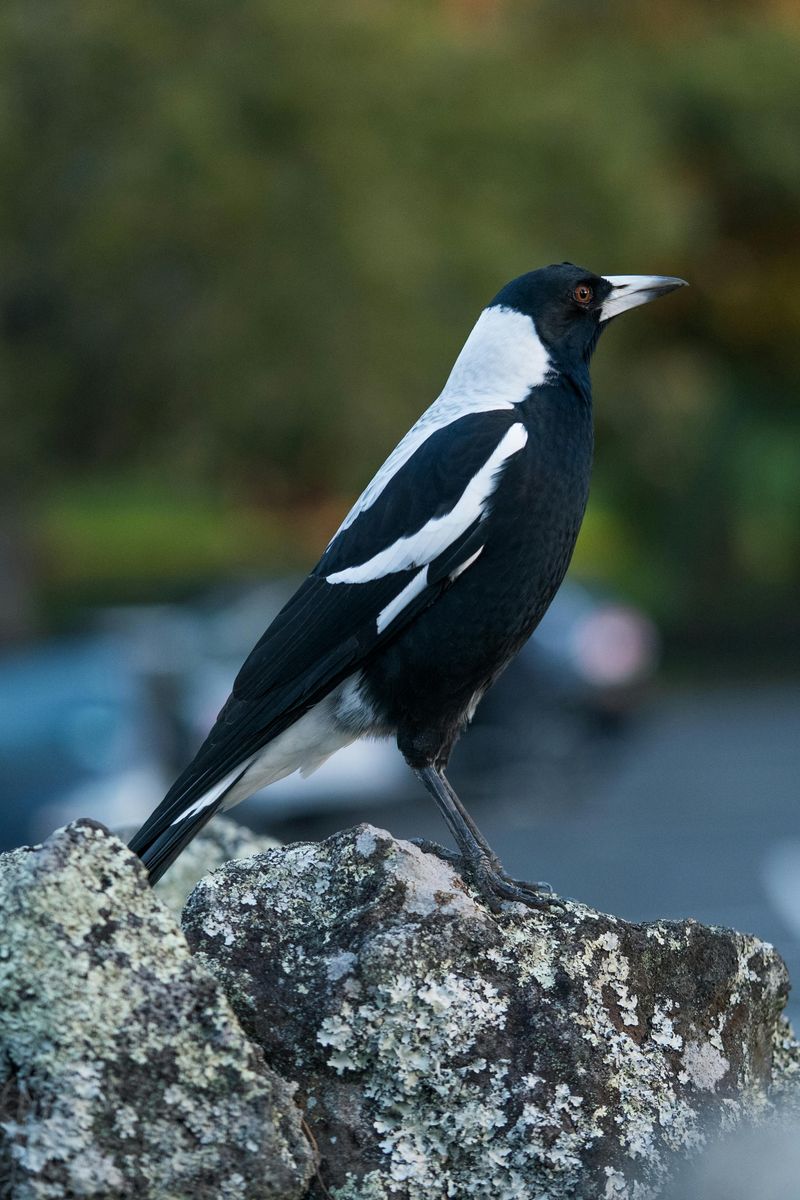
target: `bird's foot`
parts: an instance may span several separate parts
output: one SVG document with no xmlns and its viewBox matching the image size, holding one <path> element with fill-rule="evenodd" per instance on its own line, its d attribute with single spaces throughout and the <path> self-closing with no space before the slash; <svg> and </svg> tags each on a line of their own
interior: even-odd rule
<svg viewBox="0 0 800 1200">
<path fill-rule="evenodd" d="M 494 864 L 496 872 L 507 884 L 520 889 L 531 891 L 535 893 L 553 894 L 553 887 L 549 882 L 543 881 L 527 881 L 515 879 L 506 873 L 498 863 Z"/>
<path fill-rule="evenodd" d="M 432 854 L 458 869 L 468 883 L 472 884 L 493 911 L 502 911 L 503 904 L 510 902 L 522 903 L 540 909 L 559 903 L 550 884 L 543 881 L 524 881 L 513 878 L 505 872 L 496 856 L 482 856 L 472 861 L 457 852 L 425 838 L 414 838 L 410 841 L 424 853 Z"/>
<path fill-rule="evenodd" d="M 495 869 L 488 864 L 468 864 L 464 873 L 468 881 L 473 884 L 489 908 L 494 912 L 503 912 L 507 903 L 520 903 L 535 909 L 545 909 L 561 903 L 548 883 L 526 882 L 513 879 L 501 871 Z"/>
</svg>

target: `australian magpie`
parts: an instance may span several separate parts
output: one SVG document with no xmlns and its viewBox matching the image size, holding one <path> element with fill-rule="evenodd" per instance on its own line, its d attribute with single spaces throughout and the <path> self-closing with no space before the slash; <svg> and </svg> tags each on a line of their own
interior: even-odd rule
<svg viewBox="0 0 800 1200">
<path fill-rule="evenodd" d="M 439 396 L 395 448 L 340 525 L 320 560 L 253 648 L 203 746 L 131 842 L 155 882 L 212 816 L 297 769 L 307 775 L 338 749 L 361 737 L 395 736 L 400 752 L 435 800 L 457 844 L 463 871 L 493 907 L 504 900 L 543 903 L 542 886 L 511 880 L 465 810 L 444 773 L 453 747 L 483 695 L 536 627 L 561 583 L 571 557 L 587 502 L 593 447 L 590 359 L 601 332 L 611 318 L 683 285 L 683 279 L 659 276 L 602 276 L 564 262 L 527 273 L 507 284 L 480 315 Z"/>
</svg>

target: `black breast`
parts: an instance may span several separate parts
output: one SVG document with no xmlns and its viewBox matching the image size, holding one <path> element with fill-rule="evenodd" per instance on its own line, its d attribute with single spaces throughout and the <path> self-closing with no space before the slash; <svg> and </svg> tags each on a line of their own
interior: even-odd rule
<svg viewBox="0 0 800 1200">
<path fill-rule="evenodd" d="M 529 637 L 549 605 L 569 565 L 587 501 L 592 455 L 591 401 L 587 393 L 564 384 L 537 388 L 519 410 L 528 432 L 527 445 L 508 463 L 492 501 L 486 525 L 487 538 L 482 554 L 431 607 L 420 616 L 364 670 L 366 689 L 386 727 L 397 730 L 399 746 L 414 766 L 423 761 L 444 763 L 454 742 L 484 692 Z"/>
</svg>

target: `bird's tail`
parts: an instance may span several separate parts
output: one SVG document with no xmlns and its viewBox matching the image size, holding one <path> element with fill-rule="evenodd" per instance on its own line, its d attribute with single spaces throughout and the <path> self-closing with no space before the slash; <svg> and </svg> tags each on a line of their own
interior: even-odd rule
<svg viewBox="0 0 800 1200">
<path fill-rule="evenodd" d="M 151 885 L 155 884 L 172 864 L 186 846 L 220 808 L 221 800 L 196 813 L 186 817 L 150 836 L 145 835 L 145 827 L 139 830 L 129 844 L 129 848 L 138 855 L 147 868 Z"/>
<path fill-rule="evenodd" d="M 180 787 L 183 777 L 178 780 L 159 806 L 129 842 L 129 848 L 138 855 L 147 868 L 151 885 L 156 883 L 189 843 L 221 808 L 227 795 L 239 780 L 247 768 L 246 762 L 239 772 L 231 774 L 199 800 L 176 802 L 175 794 Z"/>
</svg>

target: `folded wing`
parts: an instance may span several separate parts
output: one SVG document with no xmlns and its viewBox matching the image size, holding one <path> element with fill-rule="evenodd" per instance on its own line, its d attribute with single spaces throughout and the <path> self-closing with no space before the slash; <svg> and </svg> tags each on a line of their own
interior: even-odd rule
<svg viewBox="0 0 800 1200">
<path fill-rule="evenodd" d="M 196 813 L 205 796 L 213 797 L 212 813 L 258 751 L 287 728 L 412 621 L 480 554 L 489 530 L 492 495 L 499 484 L 505 464 L 524 447 L 528 434 L 513 412 L 497 411 L 467 414 L 432 434 L 390 479 L 373 503 L 358 502 L 315 568 L 271 624 L 245 662 L 211 732 L 193 760 L 130 844 L 140 854 L 186 813 Z"/>
</svg>

